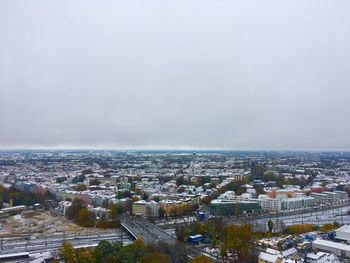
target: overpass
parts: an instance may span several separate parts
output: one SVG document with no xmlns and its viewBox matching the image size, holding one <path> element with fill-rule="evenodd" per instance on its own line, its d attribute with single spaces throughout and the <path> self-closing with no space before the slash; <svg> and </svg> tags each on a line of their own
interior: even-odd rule
<svg viewBox="0 0 350 263">
<path fill-rule="evenodd" d="M 170 244 L 174 244 L 176 242 L 175 238 L 157 226 L 151 223 L 147 220 L 143 218 L 139 217 L 132 217 L 128 215 L 123 215 L 120 220 L 122 225 L 135 239 L 139 239 L 143 240 L 147 244 L 157 243 L 160 241 Z"/>
<path fill-rule="evenodd" d="M 176 244 L 176 239 L 162 229 L 146 220 L 145 218 L 137 217 L 132 217 L 128 215 L 123 215 L 120 220 L 122 225 L 135 239 L 139 239 L 143 240 L 147 244 L 154 244 L 160 241 L 170 244 Z M 191 245 L 187 245 L 187 258 L 192 259 L 199 256 L 204 255 L 213 262 L 219 262 L 217 259 L 205 253 L 200 249 Z"/>
</svg>

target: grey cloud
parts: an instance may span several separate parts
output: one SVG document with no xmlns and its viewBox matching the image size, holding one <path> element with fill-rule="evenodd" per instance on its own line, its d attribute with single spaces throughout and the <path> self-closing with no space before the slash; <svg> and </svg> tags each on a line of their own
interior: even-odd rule
<svg viewBox="0 0 350 263">
<path fill-rule="evenodd" d="M 245 149 L 350 149 L 350 124 L 346 121 L 349 110 L 350 59 L 349 2 L 343 1 L 197 1 L 9 1 L 0 2 L 0 147 L 41 147 L 74 146 L 97 147 L 171 147 Z"/>
</svg>

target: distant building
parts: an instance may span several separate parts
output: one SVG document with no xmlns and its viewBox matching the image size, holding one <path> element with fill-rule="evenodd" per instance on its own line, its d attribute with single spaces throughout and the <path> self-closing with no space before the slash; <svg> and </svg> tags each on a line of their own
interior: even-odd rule
<svg viewBox="0 0 350 263">
<path fill-rule="evenodd" d="M 153 217 L 158 217 L 159 215 L 159 210 L 160 206 L 157 202 L 153 201 L 147 202 L 145 200 L 141 200 L 133 203 L 132 207 L 132 211 L 133 215 L 139 216 L 143 216 L 148 217 L 148 216 Z"/>
<path fill-rule="evenodd" d="M 137 201 L 133 203 L 132 208 L 132 214 L 138 216 L 144 216 L 146 212 L 146 203 L 148 203 L 144 200 L 139 200 L 141 201 Z"/>
<path fill-rule="evenodd" d="M 250 201 L 230 200 L 226 200 L 216 199 L 210 202 L 210 212 L 212 215 L 219 216 L 226 216 L 239 215 L 247 213 L 252 213 L 256 212 L 260 210 L 259 203 L 256 201 Z"/>
</svg>

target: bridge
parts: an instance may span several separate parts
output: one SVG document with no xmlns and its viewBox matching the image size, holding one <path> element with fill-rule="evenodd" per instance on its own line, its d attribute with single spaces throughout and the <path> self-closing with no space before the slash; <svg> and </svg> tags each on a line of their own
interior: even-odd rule
<svg viewBox="0 0 350 263">
<path fill-rule="evenodd" d="M 173 244 L 176 242 L 175 238 L 157 226 L 151 223 L 147 220 L 143 218 L 139 217 L 131 217 L 125 214 L 120 220 L 123 227 L 136 239 L 141 239 L 147 244 L 158 243 L 160 240 L 169 244 Z"/>
<path fill-rule="evenodd" d="M 122 225 L 135 239 L 139 239 L 143 240 L 147 244 L 154 244 L 160 241 L 170 244 L 176 244 L 176 239 L 162 229 L 146 220 L 145 218 L 137 217 L 132 217 L 128 215 L 123 215 L 120 220 Z M 204 255 L 213 262 L 220 262 L 217 259 L 205 253 L 200 249 L 190 245 L 187 245 L 187 256 L 190 260 L 198 256 Z"/>
</svg>

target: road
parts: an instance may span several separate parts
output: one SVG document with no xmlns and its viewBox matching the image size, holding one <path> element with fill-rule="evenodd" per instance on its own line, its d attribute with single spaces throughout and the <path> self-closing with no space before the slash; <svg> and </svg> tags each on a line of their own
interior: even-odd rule
<svg viewBox="0 0 350 263">
<path fill-rule="evenodd" d="M 173 229 L 164 230 L 153 224 L 144 218 L 138 217 L 131 217 L 126 215 L 121 219 L 121 223 L 124 228 L 132 234 L 135 238 L 139 238 L 143 240 L 147 244 L 152 244 L 162 241 L 169 244 L 174 244 L 176 241 L 175 234 L 175 230 Z M 200 255 L 204 255 L 211 259 L 212 262 L 219 262 L 213 257 L 207 254 L 201 249 L 195 246 L 187 245 L 187 254 L 188 258 L 192 259 Z"/>
<path fill-rule="evenodd" d="M 162 241 L 171 244 L 175 243 L 175 238 L 157 226 L 151 223 L 147 220 L 143 218 L 137 217 L 131 217 L 126 215 L 121 218 L 121 225 L 132 235 L 137 239 L 141 239 L 147 244 L 158 243 L 156 242 Z"/>
<path fill-rule="evenodd" d="M 350 207 L 348 205 L 344 207 L 337 207 L 325 209 L 315 209 L 312 211 L 303 213 L 301 212 L 290 215 L 277 214 L 266 216 L 265 218 L 261 218 L 253 220 L 252 221 L 260 223 L 267 223 L 269 220 L 276 221 L 278 220 L 283 222 L 286 226 L 297 224 L 308 223 L 318 225 L 320 225 L 328 223 L 332 223 L 336 221 L 341 224 L 350 224 L 350 215 L 347 214 Z"/>
<path fill-rule="evenodd" d="M 21 241 L 13 241 L 3 242 L 0 246 L 0 253 L 5 254 L 23 252 L 31 252 L 35 253 L 44 252 L 51 252 L 60 248 L 64 241 L 68 241 L 74 246 L 90 246 L 96 244 L 101 240 L 116 241 L 120 241 L 127 245 L 133 241 L 129 234 L 121 230 L 116 231 L 118 232 L 111 233 L 91 235 L 78 235 L 72 234 L 61 236 L 55 236 L 44 238 L 40 238 L 31 240 Z"/>
</svg>

